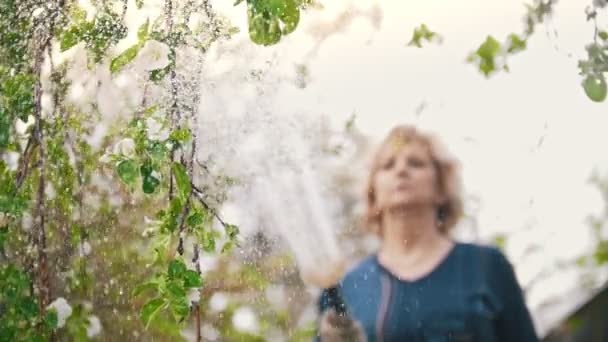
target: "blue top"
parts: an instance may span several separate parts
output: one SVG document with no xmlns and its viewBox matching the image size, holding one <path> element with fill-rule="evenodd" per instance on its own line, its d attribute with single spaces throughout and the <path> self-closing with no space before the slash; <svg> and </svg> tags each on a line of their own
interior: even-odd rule
<svg viewBox="0 0 608 342">
<path fill-rule="evenodd" d="M 338 287 L 349 315 L 361 323 L 366 333 L 368 342 L 381 341 L 475 341 L 490 342 L 494 341 L 525 342 L 538 341 L 522 292 L 511 265 L 502 253 L 496 248 L 457 242 L 450 252 L 432 272 L 415 281 L 402 281 L 378 263 L 377 254 L 367 258 L 341 280 Z M 322 293 L 319 303 L 321 312 L 334 305 L 327 289 Z"/>
</svg>

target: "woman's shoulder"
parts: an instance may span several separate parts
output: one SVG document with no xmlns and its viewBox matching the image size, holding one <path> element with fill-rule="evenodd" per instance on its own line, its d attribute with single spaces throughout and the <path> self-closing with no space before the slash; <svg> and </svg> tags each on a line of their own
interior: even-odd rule
<svg viewBox="0 0 608 342">
<path fill-rule="evenodd" d="M 455 242 L 455 248 L 461 249 L 461 254 L 468 258 L 475 259 L 481 258 L 487 260 L 494 262 L 501 262 L 506 259 L 504 254 L 498 247 L 491 245 L 479 243 L 465 242 Z"/>
<path fill-rule="evenodd" d="M 377 261 L 376 254 L 371 254 L 358 261 L 353 263 L 347 270 L 341 282 L 344 283 L 360 280 L 360 279 L 367 280 L 370 278 L 377 276 L 380 270 Z"/>
<path fill-rule="evenodd" d="M 491 245 L 475 243 L 464 243 L 460 242 L 457 246 L 461 249 L 461 254 L 464 260 L 464 264 L 471 266 L 477 265 L 477 267 L 469 267 L 469 269 L 473 270 L 475 269 L 481 271 L 482 274 L 493 282 L 500 282 L 504 280 L 513 278 L 514 270 L 512 265 L 505 254 L 498 247 Z"/>
</svg>

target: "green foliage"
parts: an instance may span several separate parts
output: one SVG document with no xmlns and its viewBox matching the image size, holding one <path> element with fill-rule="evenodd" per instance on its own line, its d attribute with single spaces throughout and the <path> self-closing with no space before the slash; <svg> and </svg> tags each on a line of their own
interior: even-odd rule
<svg viewBox="0 0 608 342">
<path fill-rule="evenodd" d="M 136 163 L 132 160 L 126 159 L 121 161 L 117 165 L 117 172 L 119 176 L 122 181 L 129 185 L 133 185 L 138 177 L 138 169 Z"/>
<path fill-rule="evenodd" d="M 87 50 L 91 52 L 94 62 L 100 62 L 105 55 L 109 47 L 116 44 L 127 35 L 127 27 L 122 21 L 119 15 L 107 8 L 100 12 L 90 21 L 86 21 L 86 17 L 83 10 L 74 6 L 71 17 L 71 25 L 61 32 L 59 38 L 61 51 L 66 51 L 80 42 L 84 42 Z"/>
<path fill-rule="evenodd" d="M 9 147 L 12 141 L 12 126 L 17 118 L 26 122 L 34 107 L 33 94 L 35 79 L 31 74 L 23 74 L 12 76 L 4 69 L 0 65 L 0 151 Z"/>
<path fill-rule="evenodd" d="M 0 160 L 0 213 L 13 217 L 20 217 L 29 205 L 30 195 L 28 189 L 18 189 L 16 182 L 16 172 L 10 170 L 4 161 Z"/>
<path fill-rule="evenodd" d="M 216 219 L 224 225 L 227 242 L 220 248 L 226 252 L 236 245 L 238 227 L 223 222 L 211 206 L 192 196 L 191 170 L 176 162 L 192 145 L 192 135 L 185 115 L 177 125 L 162 104 L 143 105 L 132 114 L 134 118 L 119 133 L 111 132 L 103 139 L 102 148 L 121 138 L 132 139 L 134 148 L 109 154 L 108 169 L 99 160 L 102 153 L 87 142 L 99 122 L 100 106 L 92 99 L 90 110 L 79 107 L 67 97 L 71 86 L 66 76 L 72 66 L 69 54 L 63 54 L 61 60 L 50 60 L 46 44 L 63 52 L 77 45 L 83 46 L 88 55 L 88 69 L 93 72 L 99 65 L 108 63 L 111 74 L 117 74 L 135 60 L 145 43 L 153 38 L 170 46 L 169 65 L 163 69 L 150 71 L 150 79 L 165 91 L 168 77 L 180 76 L 176 64 L 176 52 L 183 47 L 194 47 L 205 53 L 213 42 L 231 36 L 236 30 L 211 10 L 209 19 L 196 28 L 189 27 L 185 6 L 175 6 L 171 15 L 151 18 L 137 29 L 137 42 L 115 56 L 113 49 L 129 33 L 124 19 L 131 2 L 116 0 L 92 2 L 89 14 L 73 1 L 41 6 L 38 0 L 0 0 L 0 143 L 0 157 L 9 151 L 19 153 L 17 171 L 0 158 L 0 250 L 3 263 L 0 270 L 0 341 L 47 341 L 52 330 L 59 340 L 85 341 L 89 319 L 94 312 L 108 329 L 103 332 L 108 340 L 121 340 L 142 334 L 142 339 L 179 338 L 179 331 L 190 314 L 187 292 L 204 287 L 201 276 L 175 256 L 176 242 L 185 235 L 195 238 L 204 253 L 216 254 L 221 233 L 211 227 Z M 311 1 L 289 0 L 260 0 L 247 3 L 252 41 L 265 45 L 273 44 L 297 28 L 301 10 Z M 32 293 L 33 283 L 51 290 L 53 296 L 67 296 L 74 309 L 64 328 L 58 329 L 58 318 L 55 310 L 40 310 L 38 292 Z M 186 127 L 171 131 L 168 139 L 150 139 L 145 120 L 153 117 L 165 127 Z M 160 220 L 147 238 L 141 238 L 143 216 L 154 212 L 163 207 L 156 217 Z M 30 220 L 38 230 L 44 221 L 45 249 L 21 225 Z M 16 134 L 16 120 L 27 121 L 33 117 L 36 123 L 23 134 Z M 48 259 L 48 280 L 35 261 L 38 252 Z M 141 321 L 128 319 L 134 307 L 140 307 Z M 230 177 L 219 175 L 223 187 L 235 183 Z M 175 197 L 171 200 L 169 194 L 170 175 L 175 186 Z M 249 272 L 248 280 L 260 283 L 262 276 Z M 137 0 L 129 12 L 143 7 L 145 0 Z M 36 103 L 42 103 L 46 112 L 36 112 Z M 42 85 L 42 92 L 33 92 L 37 84 Z M 171 30 L 166 29 L 167 20 L 173 21 Z M 84 243 L 95 250 L 84 252 Z M 35 57 L 40 55 L 44 60 L 41 65 Z M 109 170 L 118 177 L 106 177 Z"/>
<path fill-rule="evenodd" d="M 145 292 L 152 292 L 154 297 L 146 302 L 142 307 L 140 311 L 140 318 L 147 328 L 161 312 L 168 310 L 175 322 L 179 323 L 183 322 L 189 313 L 190 304 L 187 300 L 188 290 L 197 289 L 203 285 L 201 276 L 197 272 L 187 269 L 186 265 L 180 260 L 172 260 L 169 264 L 166 272 L 158 275 L 150 281 L 138 287 L 134 290 L 133 295 L 137 296 Z"/>
<path fill-rule="evenodd" d="M 254 43 L 267 46 L 278 43 L 282 37 L 294 31 L 299 22 L 300 16 L 300 4 L 295 0 L 249 0 L 247 3 L 248 11 L 247 9 L 249 28 L 249 34 L 250 38 Z M 237 5 L 242 1 L 238 1 L 234 4 Z"/>
<path fill-rule="evenodd" d="M 499 42 L 492 36 L 488 36 L 484 42 L 478 48 L 473 54 L 469 56 L 468 61 L 471 62 L 477 62 L 478 64 L 479 71 L 483 73 L 486 77 L 496 71 L 496 58 L 499 57 L 501 50 L 501 46 Z"/>
<path fill-rule="evenodd" d="M 89 316 L 88 312 L 82 304 L 77 304 L 79 305 L 74 306 L 71 314 L 68 318 L 66 322 L 66 329 L 70 336 L 74 342 L 87 342 L 91 340 L 87 335 L 87 329 L 89 326 Z"/>
<path fill-rule="evenodd" d="M 0 341 L 44 341 L 57 326 L 57 316 L 51 312 L 40 321 L 38 305 L 33 296 L 29 295 L 32 282 L 28 274 L 12 265 L 8 265 L 0 267 L 0 280 L 0 307 L 2 314 L 0 314 Z M 36 326 L 41 326 L 42 328 L 37 331 Z"/>
<path fill-rule="evenodd" d="M 589 75 L 583 80 L 582 85 L 585 92 L 589 99 L 595 102 L 603 102 L 606 98 L 607 92 L 607 88 L 606 81 L 603 74 L 598 75 Z"/>
<path fill-rule="evenodd" d="M 513 33 L 508 36 L 508 44 L 507 53 L 513 54 L 522 51 L 526 49 L 527 43 L 525 39 L 516 34 Z"/>
<path fill-rule="evenodd" d="M 140 166 L 140 173 L 142 177 L 142 189 L 144 193 L 149 194 L 154 193 L 160 184 L 160 180 L 154 175 L 154 169 L 151 160 L 147 160 Z"/>
<path fill-rule="evenodd" d="M 601 31 L 598 35 L 602 42 L 595 42 L 586 46 L 586 50 L 588 56 L 586 60 L 580 60 L 578 64 L 581 76 L 583 76 L 582 86 L 588 98 L 595 102 L 602 102 L 606 99 L 607 91 L 607 87 L 605 77 L 606 72 L 608 72 L 608 54 L 606 53 L 608 49 L 608 40 L 604 39 L 608 37 L 608 33 Z"/>
<path fill-rule="evenodd" d="M 415 28 L 411 39 L 407 46 L 414 46 L 420 48 L 422 47 L 422 41 L 435 42 L 439 43 L 442 41 L 442 37 L 437 33 L 430 30 L 425 24 L 421 24 L 419 27 Z"/>
<path fill-rule="evenodd" d="M 31 36 L 32 26 L 31 19 L 33 8 L 31 1 L 21 0 L 2 0 L 0 3 L 0 66 L 5 66 L 17 74 L 25 72 L 29 73 L 31 67 L 30 60 L 29 45 L 31 41 Z"/>
<path fill-rule="evenodd" d="M 110 66 L 111 73 L 114 73 L 119 71 L 126 65 L 135 59 L 138 53 L 144 45 L 148 38 L 149 34 L 149 19 L 138 29 L 138 36 L 139 42 L 127 49 L 122 53 L 116 57 L 112 59 Z"/>
<path fill-rule="evenodd" d="M 192 190 L 189 177 L 187 171 L 184 166 L 180 163 L 173 163 L 172 168 L 176 183 L 178 195 L 182 202 L 185 202 L 190 195 Z"/>
</svg>

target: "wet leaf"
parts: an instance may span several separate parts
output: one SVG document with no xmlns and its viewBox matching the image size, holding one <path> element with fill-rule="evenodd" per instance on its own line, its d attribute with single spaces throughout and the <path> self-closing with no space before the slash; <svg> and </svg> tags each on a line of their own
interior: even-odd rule
<svg viewBox="0 0 608 342">
<path fill-rule="evenodd" d="M 607 95 L 607 85 L 605 80 L 603 76 L 597 77 L 592 75 L 588 75 L 582 84 L 586 94 L 592 101 L 597 102 L 601 102 L 605 100 Z"/>
<path fill-rule="evenodd" d="M 192 134 L 188 128 L 184 128 L 182 129 L 174 130 L 170 135 L 169 139 L 181 145 L 182 144 L 186 143 L 188 141 L 192 138 Z"/>
<path fill-rule="evenodd" d="M 287 0 L 285 3 L 285 7 L 282 12 L 278 16 L 283 23 L 284 24 L 282 32 L 283 35 L 289 34 L 295 30 L 299 22 L 300 18 L 300 11 L 295 1 L 291 0 Z"/>
<path fill-rule="evenodd" d="M 130 185 L 134 184 L 138 176 L 138 169 L 134 161 L 130 160 L 124 160 L 119 162 L 117 166 L 117 171 L 120 178 L 126 184 Z"/>
<path fill-rule="evenodd" d="M 178 322 L 180 322 L 187 317 L 190 311 L 190 307 L 183 296 L 180 300 L 176 300 L 171 302 L 170 307 L 171 311 L 172 311 L 175 318 Z"/>
<path fill-rule="evenodd" d="M 142 284 L 137 285 L 133 290 L 132 292 L 132 296 L 135 297 L 146 291 L 151 290 L 158 290 L 159 285 L 158 282 L 154 281 L 150 281 Z"/>
<path fill-rule="evenodd" d="M 139 41 L 140 44 L 144 43 L 148 38 L 149 36 L 149 19 L 147 19 L 145 23 L 140 26 L 137 32 L 139 32 L 137 34 Z"/>
<path fill-rule="evenodd" d="M 131 62 L 137 55 L 142 46 L 140 43 L 139 43 L 132 46 L 116 57 L 111 61 L 110 68 L 111 72 L 114 73 L 120 71 L 123 67 Z"/>
<path fill-rule="evenodd" d="M 151 194 L 155 192 L 156 188 L 160 185 L 160 181 L 156 178 L 153 176 L 150 175 L 143 177 L 142 188 L 143 192 L 147 194 Z"/>
<path fill-rule="evenodd" d="M 176 183 L 178 194 L 182 201 L 185 201 L 189 197 L 191 192 L 191 188 L 190 179 L 184 166 L 180 163 L 174 163 L 172 167 Z"/>
<path fill-rule="evenodd" d="M 225 231 L 230 240 L 234 240 L 237 236 L 239 232 L 239 230 L 238 226 L 230 224 L 226 224 L 225 227 Z"/>
<path fill-rule="evenodd" d="M 216 246 L 216 236 L 209 231 L 205 231 L 202 235 L 201 244 L 202 242 L 202 247 L 205 252 L 211 253 L 215 252 Z"/>
<path fill-rule="evenodd" d="M 57 314 L 55 310 L 50 310 L 46 312 L 45 319 L 44 318 L 45 323 L 50 329 L 54 329 L 57 328 L 58 324 L 58 318 Z"/>
<path fill-rule="evenodd" d="M 184 275 L 184 286 L 187 288 L 193 288 L 202 286 L 202 280 L 200 275 L 195 271 L 191 270 L 187 270 Z"/>
<path fill-rule="evenodd" d="M 181 282 L 173 281 L 172 281 L 167 284 L 167 290 L 171 296 L 178 298 L 182 298 L 186 296 L 186 291 L 184 287 Z"/>
<path fill-rule="evenodd" d="M 71 28 L 63 32 L 60 37 L 60 51 L 63 52 L 69 49 L 79 43 L 80 39 L 80 32 L 78 28 L 76 27 L 71 27 Z"/>
<path fill-rule="evenodd" d="M 526 41 L 525 39 L 521 39 L 518 35 L 514 34 L 510 34 L 508 38 L 508 43 L 509 47 L 507 51 L 510 53 L 516 53 L 522 51 L 526 49 Z"/>
<path fill-rule="evenodd" d="M 165 304 L 165 300 L 162 298 L 156 298 L 147 302 L 142 308 L 140 312 L 140 317 L 144 324 L 146 330 L 151 322 L 162 308 Z"/>
<path fill-rule="evenodd" d="M 172 260 L 168 267 L 168 275 L 170 279 L 175 279 L 180 278 L 183 276 L 187 269 L 185 265 L 182 261 L 176 260 Z"/>
</svg>

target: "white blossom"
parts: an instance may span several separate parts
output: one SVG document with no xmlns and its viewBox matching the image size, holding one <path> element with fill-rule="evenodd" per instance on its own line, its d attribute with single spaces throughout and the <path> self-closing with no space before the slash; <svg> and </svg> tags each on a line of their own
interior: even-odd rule
<svg viewBox="0 0 608 342">
<path fill-rule="evenodd" d="M 126 138 L 121 140 L 115 145 L 113 150 L 114 154 L 117 154 L 122 155 L 126 157 L 131 157 L 134 155 L 135 151 L 135 143 L 133 139 L 129 138 Z"/>
<path fill-rule="evenodd" d="M 139 52 L 137 56 L 134 61 L 135 66 L 142 70 L 146 71 L 150 71 L 164 68 L 168 65 L 170 61 L 168 56 L 170 52 L 169 47 L 165 44 L 155 40 L 148 40 Z"/>
<path fill-rule="evenodd" d="M 88 241 L 83 241 L 79 246 L 79 253 L 81 257 L 86 256 L 90 254 L 92 249 L 91 246 Z"/>
<path fill-rule="evenodd" d="M 252 309 L 244 306 L 237 309 L 234 313 L 232 320 L 234 327 L 238 330 L 242 332 L 253 333 L 253 334 L 257 333 L 259 329 L 259 325 L 257 317 Z"/>
<path fill-rule="evenodd" d="M 200 289 L 198 288 L 193 288 L 195 289 L 190 289 L 187 295 L 188 301 L 190 303 L 195 302 L 193 303 L 198 303 L 200 300 Z"/>
<path fill-rule="evenodd" d="M 89 322 L 89 326 L 87 328 L 87 337 L 91 338 L 96 336 L 99 335 L 102 329 L 101 323 L 98 317 L 93 315 L 92 315 L 88 317 Z"/>
<path fill-rule="evenodd" d="M 217 292 L 212 295 L 212 296 L 209 301 L 209 304 L 211 311 L 215 312 L 219 312 L 224 310 L 227 307 L 228 303 L 228 299 L 227 295 L 221 292 Z"/>
<path fill-rule="evenodd" d="M 156 119 L 152 118 L 147 118 L 145 122 L 146 124 L 148 136 L 150 139 L 157 140 L 164 140 L 168 138 L 169 136 L 169 132 L 167 129 L 163 129 L 162 125 Z"/>
<path fill-rule="evenodd" d="M 60 328 L 64 326 L 67 319 L 72 313 L 72 309 L 66 300 L 62 297 L 58 297 L 58 298 L 48 305 L 47 309 L 53 309 L 57 312 L 58 325 L 56 325 Z"/>
</svg>

